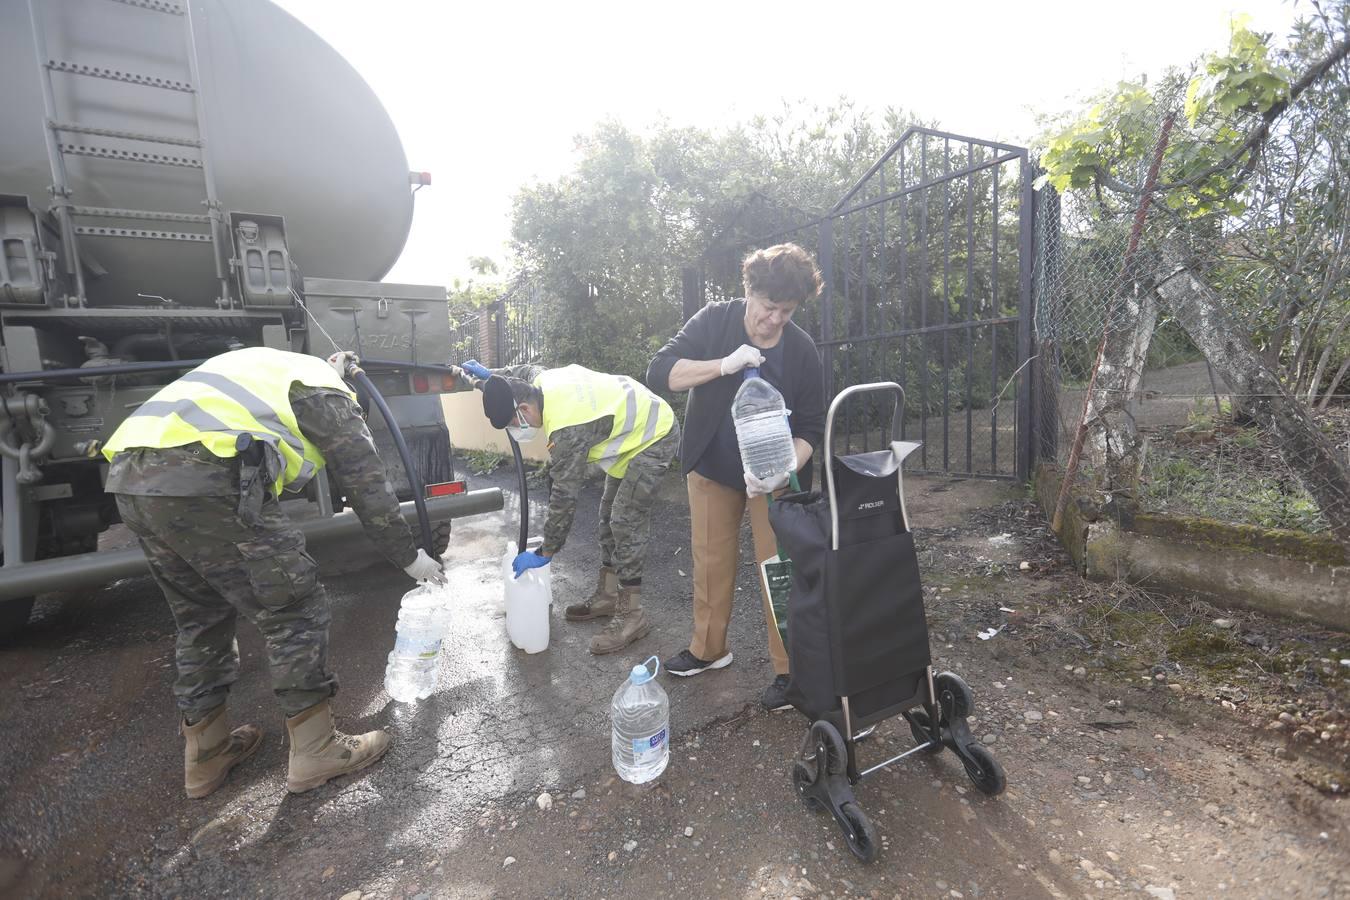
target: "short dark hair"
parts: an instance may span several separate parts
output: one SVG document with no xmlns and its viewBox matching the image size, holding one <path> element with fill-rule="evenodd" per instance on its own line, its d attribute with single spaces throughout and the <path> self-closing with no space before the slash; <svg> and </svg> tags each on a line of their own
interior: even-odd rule
<svg viewBox="0 0 1350 900">
<path fill-rule="evenodd" d="M 742 267 L 744 287 L 747 294 L 753 293 L 779 303 L 801 303 L 818 297 L 823 285 L 822 276 L 811 254 L 800 246 L 792 243 L 785 243 L 754 251 L 745 257 Z"/>
<path fill-rule="evenodd" d="M 542 391 L 530 382 L 520 379 L 507 377 L 506 380 L 511 390 L 514 405 L 518 406 L 523 403 L 532 403 L 539 405 L 542 399 Z"/>
</svg>

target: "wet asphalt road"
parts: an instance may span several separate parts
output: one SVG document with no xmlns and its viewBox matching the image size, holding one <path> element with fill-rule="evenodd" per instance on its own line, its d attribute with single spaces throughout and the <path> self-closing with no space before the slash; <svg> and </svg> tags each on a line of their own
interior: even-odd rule
<svg viewBox="0 0 1350 900">
<path fill-rule="evenodd" d="M 511 648 L 497 606 L 501 594 L 500 559 L 518 524 L 518 502 L 510 492 L 505 511 L 455 521 L 448 560 L 458 608 L 435 695 L 414 706 L 393 703 L 381 685 L 405 577 L 385 563 L 325 579 L 333 611 L 330 659 L 341 681 L 334 709 L 348 732 L 384 727 L 395 736 L 390 754 L 368 773 L 296 798 L 285 793 L 284 727 L 271 697 L 261 642 L 252 626 L 240 627 L 241 673 L 229 700 L 233 720 L 259 723 L 265 730 L 264 746 L 219 792 L 200 802 L 183 799 L 179 774 L 182 753 L 171 696 L 173 623 L 149 578 L 128 579 L 93 594 L 43 600 L 23 640 L 0 651 L 0 824 L 0 893 L 58 896 L 132 892 L 236 894 L 305 892 L 321 870 L 335 865 L 334 882 L 360 883 L 407 851 L 427 845 L 495 799 L 543 784 L 564 783 L 609 765 L 608 702 L 629 667 L 653 654 L 664 658 L 687 646 L 690 623 L 688 516 L 678 480 L 668 482 L 669 502 L 655 521 L 645 603 L 656 625 L 652 633 L 626 652 L 593 658 L 585 647 L 599 625 L 563 623 L 557 607 L 592 591 L 599 554 L 594 542 L 598 488 L 592 484 L 553 576 L 555 607 L 550 651 L 530 656 Z M 744 566 L 730 638 L 737 664 L 693 690 L 672 689 L 672 730 L 677 734 L 741 712 L 771 679 L 759 600 L 751 568 Z M 510 476 L 473 478 L 473 487 L 512 484 Z M 357 840 L 342 832 L 355 826 L 378 840 Z M 542 522 L 543 508 L 532 502 L 532 522 Z"/>
<path fill-rule="evenodd" d="M 957 669 L 975 689 L 973 728 L 1008 770 L 1009 791 L 996 799 L 975 792 L 952 753 L 906 760 L 855 789 L 882 842 L 876 865 L 858 866 L 829 816 L 808 812 L 794 797 L 787 773 L 805 724 L 795 713 L 764 714 L 756 702 L 770 676 L 754 570 L 742 567 L 732 626 L 733 666 L 692 679 L 665 679 L 672 702 L 672 764 L 659 782 L 638 789 L 618 782 L 609 763 L 608 703 L 629 666 L 654 653 L 664 658 L 685 646 L 689 630 L 688 517 L 680 480 L 671 478 L 654 529 L 645 601 L 655 631 L 628 652 L 595 659 L 585 649 L 598 624 L 568 625 L 556 609 L 593 588 L 596 485 L 586 494 L 570 543 L 554 565 L 553 642 L 548 652 L 528 657 L 510 647 L 495 607 L 501 590 L 498 568 L 518 507 L 456 523 L 449 557 L 459 609 L 435 695 L 415 707 L 391 703 L 380 687 L 405 576 L 389 567 L 320 556 L 333 606 L 332 661 L 343 682 L 334 706 L 348 731 L 385 727 L 396 741 L 380 765 L 298 797 L 286 794 L 284 728 L 269 691 L 257 632 L 241 626 L 242 673 L 230 700 L 234 718 L 265 728 L 264 747 L 209 798 L 188 802 L 181 790 L 181 749 L 171 697 L 173 625 L 149 579 L 129 579 L 89 596 L 44 599 L 25 639 L 0 649 L 0 897 L 324 897 L 344 900 L 517 897 L 865 898 L 1329 898 L 1350 895 L 1350 806 L 1308 785 L 1300 745 L 1252 729 L 1207 702 L 1175 693 L 1148 674 L 1118 678 L 1029 626 L 984 642 L 974 633 L 1009 610 L 1072 604 L 1073 578 L 1019 574 L 1017 488 L 972 480 L 906 479 L 909 514 L 917 524 L 935 666 Z M 887 722 L 862 752 L 871 763 L 913 746 L 903 722 Z M 474 485 L 513 483 L 504 472 Z"/>
</svg>

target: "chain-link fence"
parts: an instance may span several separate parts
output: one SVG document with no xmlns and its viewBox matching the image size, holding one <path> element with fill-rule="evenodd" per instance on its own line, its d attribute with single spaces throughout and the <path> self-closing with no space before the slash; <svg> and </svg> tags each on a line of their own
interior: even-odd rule
<svg viewBox="0 0 1350 900">
<path fill-rule="evenodd" d="M 1105 503 L 1127 498 L 1134 508 L 1347 537 L 1347 474 L 1350 464 L 1350 194 L 1325 187 L 1350 175 L 1345 133 L 1311 111 L 1297 110 L 1269 138 L 1230 209 L 1198 217 L 1168 201 L 1167 167 L 1149 172 L 1183 122 L 1181 97 L 1160 96 L 1154 101 L 1154 147 L 1134 171 L 1060 194 L 1047 186 L 1038 192 L 1034 280 L 1037 349 L 1045 404 L 1040 404 L 1039 452 L 1075 476 L 1078 494 Z"/>
</svg>

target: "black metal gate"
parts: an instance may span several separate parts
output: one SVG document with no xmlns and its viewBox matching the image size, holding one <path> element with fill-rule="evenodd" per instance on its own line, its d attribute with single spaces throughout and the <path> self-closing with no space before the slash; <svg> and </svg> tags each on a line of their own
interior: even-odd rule
<svg viewBox="0 0 1350 900">
<path fill-rule="evenodd" d="M 924 128 L 909 128 L 826 215 L 713 249 L 684 279 L 686 317 L 708 300 L 740 296 L 739 261 L 747 250 L 790 240 L 815 251 L 826 283 L 819 302 L 801 309 L 795 321 L 815 337 L 822 355 L 827 397 L 852 384 L 889 380 L 900 383 L 907 395 L 900 430 L 906 439 L 923 441 L 915 470 L 1025 480 L 1033 466 L 1032 288 L 1033 171 L 1025 148 Z M 889 440 L 889 411 L 861 401 L 846 412 L 837 451 L 876 449 Z"/>
</svg>

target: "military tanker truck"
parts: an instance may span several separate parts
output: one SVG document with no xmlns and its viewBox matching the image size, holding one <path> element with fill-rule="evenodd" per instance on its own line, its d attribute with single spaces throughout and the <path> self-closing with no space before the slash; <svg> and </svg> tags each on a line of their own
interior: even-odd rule
<svg viewBox="0 0 1350 900">
<path fill-rule="evenodd" d="M 0 467 L 0 637 L 27 619 L 34 592 L 93 585 L 144 570 L 139 551 L 96 553 L 100 533 L 118 520 L 98 449 L 120 422 L 178 372 L 177 364 L 245 346 L 265 346 L 326 356 L 338 348 L 399 364 L 368 373 L 394 413 L 413 460 L 412 478 L 392 451 L 393 435 L 375 415 L 370 421 L 402 500 L 430 482 L 452 493 L 429 508 L 443 547 L 450 517 L 501 507 L 499 490 L 460 492 L 438 393 L 453 386 L 443 375 L 413 369 L 418 362 L 444 364 L 451 343 L 444 287 L 380 282 L 402 250 L 413 216 L 413 195 L 430 177 L 410 171 L 395 128 L 373 92 L 351 66 L 315 34 L 268 0 L 0 0 Z M 318 513 L 310 540 L 357 530 L 351 512 L 341 514 L 341 486 L 316 478 L 306 490 Z"/>
</svg>

